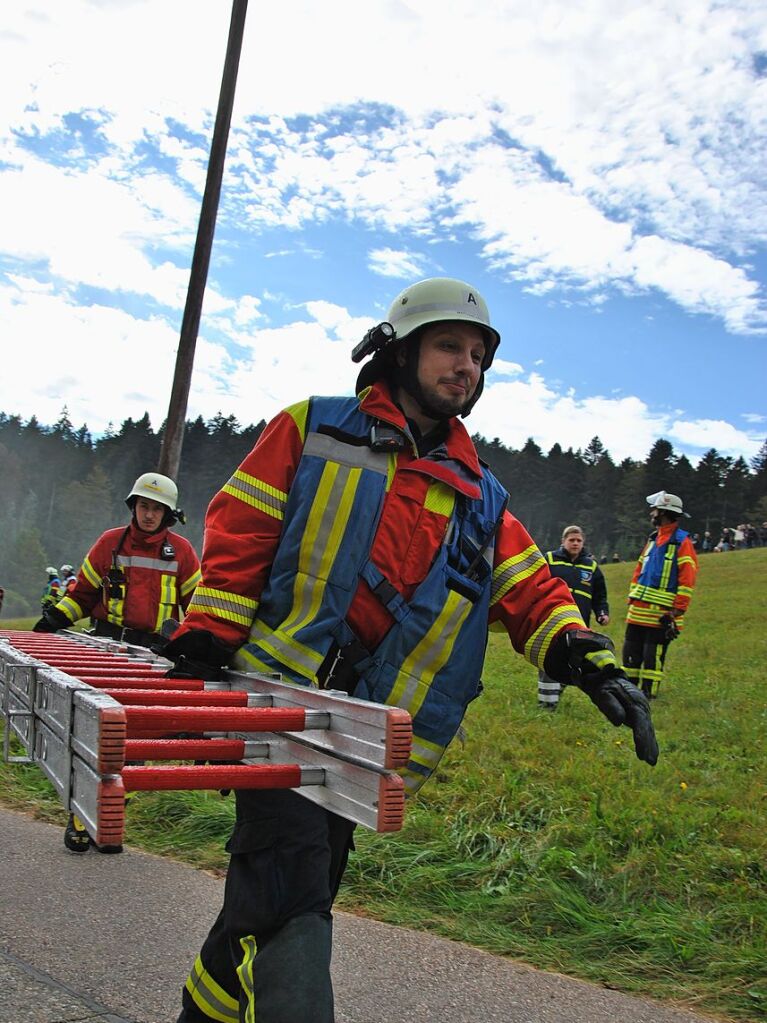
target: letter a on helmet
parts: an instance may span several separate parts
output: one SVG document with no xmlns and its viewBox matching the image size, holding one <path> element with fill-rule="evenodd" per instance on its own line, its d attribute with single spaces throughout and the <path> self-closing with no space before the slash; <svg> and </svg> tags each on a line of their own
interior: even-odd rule
<svg viewBox="0 0 767 1023">
<path fill-rule="evenodd" d="M 175 482 L 168 477 L 157 473 L 144 473 L 138 477 L 131 491 L 125 500 L 127 505 L 132 508 L 135 498 L 142 497 L 155 501 L 166 506 L 172 511 L 177 511 L 178 491 Z"/>
</svg>

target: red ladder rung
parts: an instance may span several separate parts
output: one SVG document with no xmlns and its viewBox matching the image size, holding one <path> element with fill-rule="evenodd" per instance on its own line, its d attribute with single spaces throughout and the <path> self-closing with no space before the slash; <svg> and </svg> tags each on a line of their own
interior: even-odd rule
<svg viewBox="0 0 767 1023">
<path fill-rule="evenodd" d="M 137 706 L 126 706 L 124 710 L 126 717 L 129 738 L 133 738 L 136 731 L 149 732 L 222 732 L 237 731 L 248 732 L 301 731 L 305 729 L 306 713 L 304 708 L 203 707 Z"/>
<path fill-rule="evenodd" d="M 125 760 L 241 760 L 245 754 L 245 741 L 241 739 L 130 739 L 125 742 Z"/>
<path fill-rule="evenodd" d="M 155 706 L 168 707 L 247 707 L 248 695 L 245 691 L 211 691 L 193 692 L 188 690 L 176 691 L 165 691 L 160 689 L 136 690 L 117 688 L 106 688 L 101 691 L 126 706 L 135 705 L 147 707 Z"/>
<path fill-rule="evenodd" d="M 147 767 L 131 766 L 125 767 L 122 772 L 123 785 L 126 791 L 150 790 L 231 789 L 261 789 L 292 788 L 301 787 L 301 768 L 299 764 L 278 765 L 223 765 Z"/>
</svg>

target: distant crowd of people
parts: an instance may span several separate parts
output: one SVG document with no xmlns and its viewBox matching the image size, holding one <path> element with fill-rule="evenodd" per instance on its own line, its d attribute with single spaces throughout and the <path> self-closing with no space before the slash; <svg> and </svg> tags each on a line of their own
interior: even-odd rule
<svg viewBox="0 0 767 1023">
<path fill-rule="evenodd" d="M 692 541 L 697 552 L 704 553 L 719 553 L 734 550 L 749 549 L 767 546 L 767 522 L 763 522 L 760 527 L 749 523 L 740 524 L 733 528 L 727 527 L 722 529 L 719 539 L 715 543 L 714 536 L 710 531 L 706 531 L 702 534 L 696 533 L 692 535 Z"/>
</svg>

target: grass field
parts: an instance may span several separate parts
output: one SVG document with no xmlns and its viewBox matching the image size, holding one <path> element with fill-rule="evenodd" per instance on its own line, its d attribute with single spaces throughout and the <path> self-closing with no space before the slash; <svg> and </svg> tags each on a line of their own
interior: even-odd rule
<svg viewBox="0 0 767 1023">
<path fill-rule="evenodd" d="M 338 904 L 346 910 L 429 931 L 538 966 L 735 1020 L 767 1020 L 767 712 L 764 677 L 767 660 L 767 548 L 705 557 L 683 637 L 670 648 L 666 681 L 653 708 L 662 757 L 653 769 L 635 759 L 629 731 L 611 727 L 580 691 L 567 690 L 556 715 L 537 710 L 535 673 L 499 635 L 491 637 L 485 671 L 485 691 L 467 715 L 465 743 L 455 742 L 434 778 L 410 807 L 403 832 L 382 837 L 360 828 Z M 127 843 L 211 869 L 225 868 L 223 845 L 232 817 L 232 801 L 211 793 L 141 793 L 130 808 Z M 0 764 L 0 802 L 63 823 L 64 813 L 38 768 Z M 614 616 L 608 631 L 620 649 L 630 564 L 604 565 Z"/>
</svg>

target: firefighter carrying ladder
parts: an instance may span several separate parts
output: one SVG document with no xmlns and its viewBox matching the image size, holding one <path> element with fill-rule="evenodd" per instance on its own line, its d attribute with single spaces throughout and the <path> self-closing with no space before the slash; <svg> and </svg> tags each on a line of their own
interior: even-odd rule
<svg viewBox="0 0 767 1023">
<path fill-rule="evenodd" d="M 137 790 L 288 788 L 340 815 L 379 832 L 399 831 L 404 820 L 404 785 L 396 770 L 407 765 L 412 741 L 411 717 L 405 710 L 351 698 L 344 693 L 282 683 L 274 676 L 225 670 L 221 682 L 165 678 L 172 663 L 144 648 L 78 632 L 48 634 L 0 630 L 0 692 L 4 722 L 3 759 L 10 763 L 36 763 L 55 788 L 64 808 L 81 819 L 92 839 L 102 848 L 122 847 L 125 824 L 125 795 Z M 24 749 L 20 755 L 11 751 L 12 735 Z"/>
</svg>

